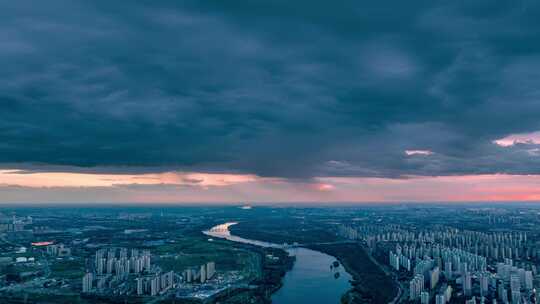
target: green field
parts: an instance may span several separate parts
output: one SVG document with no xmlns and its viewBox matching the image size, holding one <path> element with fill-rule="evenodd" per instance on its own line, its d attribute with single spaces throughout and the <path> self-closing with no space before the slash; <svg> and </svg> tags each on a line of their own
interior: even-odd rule
<svg viewBox="0 0 540 304">
<path fill-rule="evenodd" d="M 176 272 L 181 272 L 189 267 L 197 267 L 211 261 L 216 262 L 216 271 L 240 271 L 246 274 L 252 272 L 257 272 L 259 261 L 259 256 L 230 242 L 215 240 L 211 242 L 204 238 L 191 237 L 187 238 L 178 239 L 177 243 L 160 246 L 156 249 L 152 250 L 152 254 L 156 256 L 155 263 L 161 267 L 165 271 L 172 270 Z"/>
<path fill-rule="evenodd" d="M 77 279 L 81 278 L 84 274 L 85 270 L 84 266 L 84 261 L 79 259 L 75 260 L 58 260 L 51 262 L 50 268 L 52 273 L 52 277 L 58 277 L 66 279 Z"/>
</svg>

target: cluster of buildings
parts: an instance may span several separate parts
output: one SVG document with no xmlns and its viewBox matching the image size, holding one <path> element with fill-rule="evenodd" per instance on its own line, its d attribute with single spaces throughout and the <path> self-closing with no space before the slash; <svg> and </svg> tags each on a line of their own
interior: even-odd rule
<svg viewBox="0 0 540 304">
<path fill-rule="evenodd" d="M 174 272 L 170 271 L 165 273 L 157 273 L 145 276 L 141 276 L 136 278 L 137 288 L 137 295 L 147 295 L 154 296 L 163 294 L 169 290 L 174 287 L 175 281 L 175 276 Z"/>
<path fill-rule="evenodd" d="M 175 286 L 175 276 L 174 272 L 170 271 L 165 273 L 156 273 L 138 276 L 134 279 L 135 283 L 133 290 L 128 289 L 123 292 L 111 292 L 114 294 L 135 294 L 139 296 L 146 295 L 155 296 L 163 294 Z M 113 284 L 123 283 L 125 285 L 130 285 L 128 281 L 122 281 L 113 277 L 109 281 L 107 276 L 97 276 L 91 272 L 87 272 L 82 279 L 82 293 L 88 293 L 93 292 L 102 293 L 106 291 L 106 288 L 111 288 Z M 97 283 L 94 287 L 94 280 Z M 108 282 L 110 286 L 106 286 Z"/>
<path fill-rule="evenodd" d="M 481 255 L 487 258 L 500 261 L 504 261 L 505 258 L 518 259 L 540 259 L 540 247 L 534 242 L 527 237 L 527 233 L 523 232 L 497 232 L 489 233 L 474 231 L 463 230 L 452 228 L 442 228 L 424 231 L 409 231 L 408 229 L 396 224 L 388 225 L 364 225 L 355 227 L 351 226 L 341 226 L 338 231 L 342 236 L 352 239 L 364 240 L 371 247 L 380 242 L 393 242 L 422 244 L 429 243 L 435 243 L 445 247 L 456 248 Z"/>
<path fill-rule="evenodd" d="M 0 213 L 0 233 L 3 232 L 19 232 L 25 230 L 25 225 L 30 225 L 34 222 L 33 221 L 32 217 L 28 216 L 29 217 L 18 217 L 14 215 L 12 216 L 8 216 L 2 213 Z"/>
<path fill-rule="evenodd" d="M 506 259 L 505 263 L 497 263 L 496 268 L 496 276 L 499 281 L 497 288 L 497 293 L 500 300 L 504 303 L 521 303 L 519 302 L 523 296 L 522 291 L 529 292 L 534 289 L 534 285 L 533 272 L 513 265 L 513 261 L 510 259 Z"/>
<path fill-rule="evenodd" d="M 213 262 L 209 262 L 203 265 L 202 265 L 197 269 L 193 269 L 189 268 L 184 271 L 183 276 L 184 279 L 186 283 L 190 283 L 197 282 L 204 283 L 215 275 L 215 263 Z"/>
<path fill-rule="evenodd" d="M 466 303 L 535 303 L 536 295 L 534 280 L 538 273 L 535 264 L 530 262 L 540 256 L 540 252 L 533 242 L 529 241 L 525 233 L 485 233 L 446 228 L 432 231 L 409 231 L 398 225 L 368 225 L 356 227 L 346 226 L 339 227 L 339 233 L 346 238 L 365 241 L 372 250 L 387 252 L 389 265 L 403 276 L 410 279 L 408 289 L 408 297 L 411 302 L 445 304 L 455 297 L 465 298 Z M 514 264 L 515 260 L 520 261 L 520 267 Z"/>
<path fill-rule="evenodd" d="M 67 247 L 63 244 L 51 244 L 46 247 L 46 251 L 48 255 L 55 257 L 64 257 L 71 256 L 71 249 Z"/>
<path fill-rule="evenodd" d="M 130 277 L 137 278 L 147 275 L 151 275 L 152 279 L 143 278 L 142 282 L 151 282 L 155 277 L 159 275 L 160 269 L 157 267 L 152 267 L 151 260 L 151 253 L 147 250 L 140 251 L 137 249 L 133 249 L 128 253 L 128 248 L 111 248 L 107 249 L 100 249 L 96 252 L 94 260 L 92 264 L 93 268 L 83 276 L 82 292 L 87 293 L 93 292 L 98 293 L 104 293 L 109 292 L 122 294 L 139 293 L 143 294 L 146 290 L 144 284 L 142 288 L 137 288 L 141 283 L 137 282 L 137 287 L 132 288 L 129 283 Z M 158 293 L 162 288 L 154 288 Z M 161 282 L 161 277 L 157 279 Z"/>
<path fill-rule="evenodd" d="M 96 274 L 101 275 L 105 274 L 109 275 L 114 274 L 117 276 L 125 276 L 131 273 L 138 274 L 144 271 L 151 272 L 151 255 L 148 250 L 140 251 L 137 249 L 131 249 L 130 254 L 128 259 L 128 248 L 111 248 L 109 249 L 101 249 L 96 252 L 94 265 Z"/>
<path fill-rule="evenodd" d="M 92 269 L 85 274 L 82 279 L 82 292 L 87 293 L 102 294 L 125 295 L 148 296 L 156 296 L 163 295 L 183 282 L 188 283 L 193 283 L 197 282 L 204 283 L 215 276 L 215 262 L 209 262 L 195 269 L 188 268 L 182 275 L 177 275 L 173 271 L 163 272 L 161 268 L 151 263 L 151 254 L 149 250 L 144 250 L 121 248 L 110 248 L 108 249 L 100 249 L 96 252 Z"/>
</svg>

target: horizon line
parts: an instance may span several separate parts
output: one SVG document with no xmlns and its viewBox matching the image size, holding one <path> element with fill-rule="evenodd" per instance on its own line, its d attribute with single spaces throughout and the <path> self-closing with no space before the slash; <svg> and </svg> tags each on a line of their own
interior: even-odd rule
<svg viewBox="0 0 540 304">
<path fill-rule="evenodd" d="M 540 201 L 428 201 L 380 202 L 374 201 L 372 202 L 255 202 L 251 203 L 243 202 L 185 202 L 166 203 L 138 202 L 45 202 L 19 202 L 15 203 L 5 202 L 0 202 L 0 208 L 35 207 L 64 207 L 69 206 L 102 208 L 103 207 L 153 207 L 157 208 L 162 207 L 239 207 L 243 206 L 262 207 L 286 207 L 303 206 L 307 207 L 311 206 L 324 207 L 343 207 L 366 206 L 387 206 L 391 205 L 395 206 L 440 205 L 458 205 L 460 206 L 471 205 L 538 205 L 540 208 Z"/>
</svg>

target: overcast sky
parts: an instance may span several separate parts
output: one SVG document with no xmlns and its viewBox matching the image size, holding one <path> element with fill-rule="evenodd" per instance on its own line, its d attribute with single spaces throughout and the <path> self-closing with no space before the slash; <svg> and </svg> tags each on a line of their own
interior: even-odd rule
<svg viewBox="0 0 540 304">
<path fill-rule="evenodd" d="M 359 201 L 405 201 L 540 200 L 540 2 L 534 0 L 414 1 L 305 1 L 301 0 L 235 1 L 56 1 L 20 1 L 0 2 L 0 202 L 120 202 Z"/>
</svg>

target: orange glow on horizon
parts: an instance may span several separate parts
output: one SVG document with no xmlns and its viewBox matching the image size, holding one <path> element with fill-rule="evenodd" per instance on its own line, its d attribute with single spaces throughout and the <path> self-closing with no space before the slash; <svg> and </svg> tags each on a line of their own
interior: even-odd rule
<svg viewBox="0 0 540 304">
<path fill-rule="evenodd" d="M 0 170 L 0 185 L 17 186 L 35 188 L 72 187 L 111 187 L 123 185 L 195 185 L 203 187 L 216 186 L 225 186 L 238 183 L 242 183 L 255 181 L 257 177 L 253 175 L 244 175 L 208 173 L 194 173 L 172 172 L 144 174 L 100 174 L 84 173 L 62 172 L 40 172 L 28 173 L 15 170 Z"/>
<path fill-rule="evenodd" d="M 303 181 L 262 177 L 246 174 L 228 174 L 189 172 L 176 172 L 129 174 L 107 174 L 64 172 L 24 172 L 16 170 L 0 170 L 0 192 L 3 202 L 26 202 L 35 200 L 56 202 L 60 201 L 75 202 L 130 202 L 165 203 L 260 202 L 423 202 L 452 201 L 459 202 L 482 201 L 540 201 L 540 175 L 515 175 L 497 174 L 429 177 L 423 176 L 407 176 L 399 179 L 363 177 L 321 177 Z"/>
</svg>

